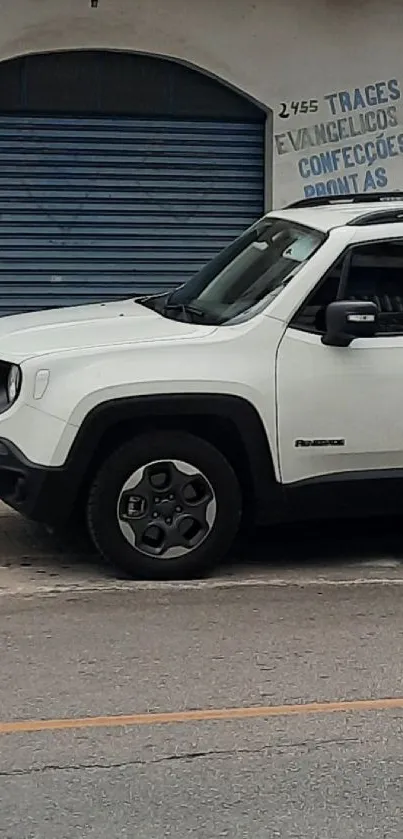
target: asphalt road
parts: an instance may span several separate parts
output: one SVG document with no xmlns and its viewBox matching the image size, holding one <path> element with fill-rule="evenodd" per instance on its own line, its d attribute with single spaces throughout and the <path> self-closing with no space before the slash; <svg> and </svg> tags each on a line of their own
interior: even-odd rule
<svg viewBox="0 0 403 839">
<path fill-rule="evenodd" d="M 3 593 L 0 602 L 1 669 L 0 700 L 0 836 L 9 839 L 88 839 L 116 839 L 127 836 L 135 839 L 243 837 L 250 839 L 341 839 L 403 836 L 403 706 L 380 711 L 370 705 L 365 712 L 354 706 L 326 713 L 326 706 L 308 715 L 303 703 L 403 697 L 401 654 L 403 632 L 401 579 L 375 583 L 368 578 L 365 583 L 346 579 L 332 584 L 245 585 L 217 587 L 83 591 L 27 596 Z M 104 718 L 96 729 L 89 726 L 58 730 L 59 720 L 149 713 L 145 722 L 134 715 L 130 725 L 111 725 Z M 229 709 L 227 720 L 178 722 L 177 711 L 201 709 Z M 234 708 L 276 706 L 276 716 L 234 719 Z M 15 721 L 56 720 L 50 731 L 16 731 Z M 298 703 L 302 712 L 291 716 L 283 706 Z M 164 724 L 151 714 L 173 712 Z M 3 733 L 6 721 L 12 733 Z"/>
</svg>

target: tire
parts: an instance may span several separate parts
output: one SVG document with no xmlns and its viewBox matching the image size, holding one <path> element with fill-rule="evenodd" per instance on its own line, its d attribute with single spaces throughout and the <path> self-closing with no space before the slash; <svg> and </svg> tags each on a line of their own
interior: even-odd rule
<svg viewBox="0 0 403 839">
<path fill-rule="evenodd" d="M 91 537 L 98 551 L 109 561 L 121 568 L 132 577 L 147 579 L 184 579 L 203 575 L 224 557 L 234 540 L 239 528 L 242 512 L 242 498 L 238 480 L 233 469 L 224 456 L 208 442 L 185 432 L 168 431 L 164 432 L 157 431 L 143 434 L 121 446 L 110 455 L 100 468 L 90 489 L 87 507 L 87 520 Z"/>
</svg>

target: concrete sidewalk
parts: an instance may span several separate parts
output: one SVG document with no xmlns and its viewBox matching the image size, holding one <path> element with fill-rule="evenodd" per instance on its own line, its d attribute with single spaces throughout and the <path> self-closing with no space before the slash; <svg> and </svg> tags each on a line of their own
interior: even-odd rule
<svg viewBox="0 0 403 839">
<path fill-rule="evenodd" d="M 381 528 L 376 530 L 365 540 L 359 535 L 367 530 L 354 524 L 344 529 L 338 526 L 337 535 L 330 544 L 326 527 L 322 533 L 319 527 L 274 532 L 269 530 L 251 534 L 249 540 L 235 546 L 229 561 L 217 569 L 213 577 L 207 580 L 173 585 L 198 586 L 266 585 L 270 586 L 323 584 L 327 585 L 369 583 L 377 581 L 403 583 L 403 564 L 400 549 L 400 527 L 396 530 L 395 538 L 391 539 L 389 528 L 387 544 Z M 119 570 L 105 562 L 88 548 L 68 545 L 46 532 L 45 528 L 26 520 L 0 503 L 0 594 L 38 594 L 68 590 L 129 589 L 141 587 L 163 588 L 170 584 L 133 582 L 122 575 Z"/>
<path fill-rule="evenodd" d="M 116 577 L 116 572 L 106 566 L 98 557 L 94 557 L 89 554 L 77 554 L 48 533 L 45 528 L 25 519 L 4 505 L 0 503 L 0 593 L 34 593 L 44 588 L 64 586 L 79 586 L 85 583 L 97 583 Z"/>
</svg>

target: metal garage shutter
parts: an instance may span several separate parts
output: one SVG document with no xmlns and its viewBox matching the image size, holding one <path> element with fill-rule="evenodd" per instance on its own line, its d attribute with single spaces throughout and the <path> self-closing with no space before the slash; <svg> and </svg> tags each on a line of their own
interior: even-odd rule
<svg viewBox="0 0 403 839">
<path fill-rule="evenodd" d="M 263 170 L 264 126 L 256 123 L 120 118 L 75 118 L 36 116 L 0 116 L 0 313 L 4 313 L 105 300 L 171 288 L 188 278 L 263 211 Z"/>
</svg>

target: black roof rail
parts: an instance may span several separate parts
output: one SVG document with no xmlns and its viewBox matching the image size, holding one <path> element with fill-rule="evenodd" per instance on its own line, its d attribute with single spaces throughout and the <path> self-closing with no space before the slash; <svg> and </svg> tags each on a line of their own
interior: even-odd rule
<svg viewBox="0 0 403 839">
<path fill-rule="evenodd" d="M 347 226 L 367 226 L 376 224 L 397 223 L 403 223 L 403 209 L 387 210 L 369 213 L 368 212 L 347 222 Z"/>
<path fill-rule="evenodd" d="M 342 195 L 332 195 L 301 199 L 288 205 L 285 209 L 290 209 L 329 206 L 340 203 L 358 204 L 363 203 L 379 203 L 399 200 L 403 201 L 403 191 L 397 190 L 393 192 L 365 193 L 361 193 Z"/>
</svg>

